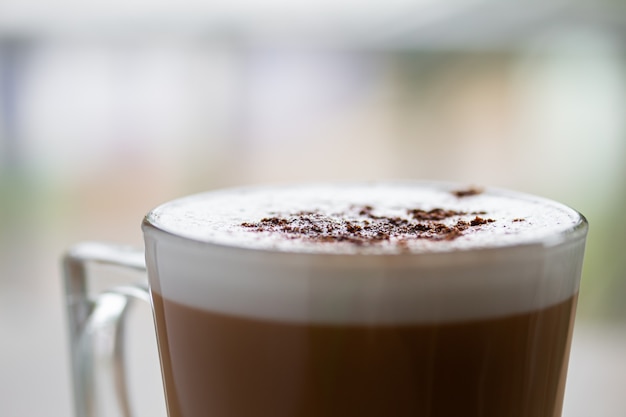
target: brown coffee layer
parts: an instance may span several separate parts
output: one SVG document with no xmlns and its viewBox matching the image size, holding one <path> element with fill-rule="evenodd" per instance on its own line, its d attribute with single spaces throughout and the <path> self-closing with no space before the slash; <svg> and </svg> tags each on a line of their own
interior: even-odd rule
<svg viewBox="0 0 626 417">
<path fill-rule="evenodd" d="M 558 417 L 561 409 L 575 296 L 550 307 L 512 316 L 481 320 L 425 325 L 335 325 L 297 324 L 223 315 L 192 308 L 166 300 L 154 293 L 154 303 L 170 417 L 437 417 Z"/>
</svg>

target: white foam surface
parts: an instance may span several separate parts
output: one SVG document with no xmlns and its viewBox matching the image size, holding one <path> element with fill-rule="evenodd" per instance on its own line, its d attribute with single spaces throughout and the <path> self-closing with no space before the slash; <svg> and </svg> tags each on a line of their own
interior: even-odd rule
<svg viewBox="0 0 626 417">
<path fill-rule="evenodd" d="M 145 225 L 147 262 L 152 288 L 166 299 L 209 311 L 270 320 L 340 324 L 425 323 L 470 320 L 515 314 L 549 306 L 565 300 L 577 293 L 584 246 L 584 233 L 570 233 L 584 221 L 575 211 L 551 201 L 519 194 L 488 190 L 478 195 L 459 198 L 450 192 L 461 186 L 405 183 L 325 186 L 319 185 L 221 191 L 189 197 L 166 204 L 154 210 L 146 219 L 156 227 Z M 451 241 L 430 241 L 422 239 L 401 252 L 393 243 L 364 247 L 347 244 L 326 244 L 285 238 L 281 235 L 253 233 L 240 226 L 244 222 L 255 222 L 266 216 L 315 209 L 330 215 L 341 212 L 352 205 L 371 205 L 377 215 L 393 215 L 412 209 L 441 208 L 466 212 L 485 211 L 485 217 L 496 221 L 473 229 L 467 234 Z"/>
<path fill-rule="evenodd" d="M 396 183 L 317 185 L 261 188 L 243 188 L 196 195 L 176 200 L 158 207 L 147 216 L 148 221 L 164 231 L 195 240 L 233 246 L 294 252 L 341 253 L 368 252 L 393 253 L 399 250 L 392 240 L 389 244 L 361 247 L 348 243 L 321 243 L 303 239 L 286 239 L 282 234 L 252 232 L 241 224 L 257 222 L 265 217 L 314 210 L 328 216 L 334 216 L 350 210 L 353 206 L 373 206 L 375 215 L 388 216 L 405 216 L 408 209 L 430 210 L 436 208 L 468 212 L 462 219 L 467 220 L 474 218 L 473 212 L 487 212 L 482 217 L 494 219 L 493 223 L 469 230 L 461 237 L 453 240 L 435 242 L 425 239 L 409 241 L 408 249 L 414 252 L 427 252 L 504 246 L 545 239 L 570 229 L 580 222 L 580 215 L 568 207 L 547 200 L 520 194 L 487 190 L 477 195 L 459 198 L 450 192 L 464 187 L 445 184 Z M 441 222 L 453 224 L 457 221 L 456 217 Z M 514 219 L 524 219 L 515 223 Z"/>
</svg>

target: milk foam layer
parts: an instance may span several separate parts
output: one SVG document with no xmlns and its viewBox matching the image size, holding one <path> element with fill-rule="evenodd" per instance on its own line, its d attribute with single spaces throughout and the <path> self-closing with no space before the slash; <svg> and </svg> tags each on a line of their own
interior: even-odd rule
<svg viewBox="0 0 626 417">
<path fill-rule="evenodd" d="M 292 187 L 256 188 L 229 190 L 197 195 L 170 202 L 152 211 L 147 220 L 157 227 L 173 234 L 200 241 L 233 246 L 294 252 L 346 253 L 363 252 L 393 253 L 400 249 L 394 244 L 360 247 L 354 245 L 337 243 L 329 244 L 297 239 L 285 239 L 284 235 L 268 233 L 253 233 L 241 224 L 256 222 L 269 216 L 315 210 L 330 216 L 349 211 L 355 206 L 372 206 L 376 215 L 393 216 L 402 215 L 411 209 L 431 210 L 437 208 L 467 212 L 466 221 L 478 212 L 495 221 L 457 239 L 445 242 L 420 239 L 409 241 L 408 249 L 414 252 L 431 252 L 503 246 L 541 240 L 573 228 L 580 220 L 578 213 L 562 205 L 542 199 L 511 193 L 484 192 L 471 196 L 459 198 L 452 193 L 459 187 L 436 185 L 417 185 L 410 183 L 337 185 L 316 185 Z"/>
<path fill-rule="evenodd" d="M 583 227 L 584 219 L 573 210 L 554 202 L 520 194 L 487 190 L 479 194 L 460 198 L 451 192 L 463 187 L 452 185 L 404 183 L 382 184 L 320 185 L 229 190 L 188 197 L 163 205 L 150 213 L 145 224 L 147 262 L 152 288 L 166 299 L 209 311 L 261 319 L 295 322 L 371 324 L 426 323 L 477 319 L 515 314 L 550 306 L 577 294 L 585 232 L 573 233 Z M 411 209 L 442 208 L 470 213 L 480 212 L 495 221 L 471 230 L 456 239 L 439 241 L 419 239 L 402 248 L 392 242 L 365 247 L 340 243 L 323 243 L 287 238 L 279 234 L 250 232 L 242 224 L 278 214 L 314 210 L 329 214 L 340 213 L 356 205 L 371 205 L 377 215 L 393 216 Z"/>
</svg>

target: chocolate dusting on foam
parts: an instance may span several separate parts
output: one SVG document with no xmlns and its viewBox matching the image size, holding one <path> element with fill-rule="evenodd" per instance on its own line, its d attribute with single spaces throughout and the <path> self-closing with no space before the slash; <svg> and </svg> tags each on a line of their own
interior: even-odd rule
<svg viewBox="0 0 626 417">
<path fill-rule="evenodd" d="M 257 222 L 245 222 L 240 225 L 253 232 L 277 234 L 289 239 L 299 239 L 312 242 L 343 242 L 360 246 L 380 244 L 386 242 L 393 242 L 400 247 L 406 247 L 411 240 L 425 239 L 435 241 L 447 241 L 457 239 L 469 231 L 495 221 L 493 219 L 478 217 L 487 213 L 483 211 L 467 212 L 437 208 L 431 210 L 407 209 L 404 216 L 387 216 L 375 214 L 374 207 L 367 205 L 362 206 L 353 206 L 344 212 L 327 215 L 318 210 L 304 211 L 283 215 L 278 214 L 263 218 Z"/>
<path fill-rule="evenodd" d="M 454 195 L 459 198 L 478 195 L 482 193 L 483 193 L 483 189 L 479 187 L 468 187 L 470 188 L 459 190 L 457 190 L 450 192 Z"/>
</svg>

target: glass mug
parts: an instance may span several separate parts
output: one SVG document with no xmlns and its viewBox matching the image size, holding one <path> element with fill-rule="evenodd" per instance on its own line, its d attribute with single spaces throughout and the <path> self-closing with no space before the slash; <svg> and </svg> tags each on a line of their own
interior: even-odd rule
<svg viewBox="0 0 626 417">
<path fill-rule="evenodd" d="M 588 222 L 578 212 L 552 201 L 508 191 L 465 189 L 456 184 L 392 182 L 378 183 L 245 188 L 210 192 L 169 202 L 151 211 L 143 220 L 144 252 L 96 243 L 78 244 L 64 258 L 76 412 L 78 417 L 131 416 L 125 381 L 122 334 L 125 313 L 131 300 L 138 299 L 152 303 L 167 408 L 169 417 L 558 417 L 561 413 L 571 338 Z M 106 289 L 92 296 L 87 272 L 89 263 L 106 263 L 146 272 L 149 280 Z"/>
</svg>

